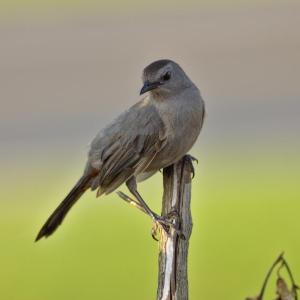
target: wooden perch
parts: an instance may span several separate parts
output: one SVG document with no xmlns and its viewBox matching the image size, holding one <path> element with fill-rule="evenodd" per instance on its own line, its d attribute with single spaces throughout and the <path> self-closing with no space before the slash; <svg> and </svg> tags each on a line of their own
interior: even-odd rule
<svg viewBox="0 0 300 300">
<path fill-rule="evenodd" d="M 162 215 L 173 220 L 174 228 L 170 228 L 168 233 L 160 228 L 159 251 L 159 270 L 158 281 L 157 300 L 188 300 L 188 277 L 187 264 L 189 240 L 192 230 L 192 221 L 190 205 L 191 199 L 191 182 L 194 172 L 192 161 L 196 159 L 186 154 L 178 163 L 164 169 L 163 173 L 164 191 L 162 209 Z M 137 208 L 142 212 L 146 213 L 143 207 L 137 201 L 118 190 L 117 194 L 121 199 Z"/>
<path fill-rule="evenodd" d="M 194 172 L 192 162 L 193 157 L 186 156 L 177 163 L 163 170 L 164 190 L 162 212 L 162 216 L 169 216 L 175 213 L 177 216 L 174 220 L 176 227 L 181 231 L 183 236 L 180 237 L 174 229 L 170 229 L 169 235 L 162 230 L 159 242 L 159 268 L 158 281 L 157 300 L 188 300 L 188 266 L 187 262 L 188 256 L 189 239 L 192 231 L 192 221 L 190 205 L 191 201 L 191 184 L 192 176 Z"/>
</svg>

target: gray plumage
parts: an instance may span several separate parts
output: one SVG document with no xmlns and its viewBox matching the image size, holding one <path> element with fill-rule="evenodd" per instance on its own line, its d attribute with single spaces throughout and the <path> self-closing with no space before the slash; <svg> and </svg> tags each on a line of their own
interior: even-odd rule
<svg viewBox="0 0 300 300">
<path fill-rule="evenodd" d="M 97 190 L 97 196 L 113 192 L 121 185 L 126 182 L 131 192 L 135 189 L 135 182 L 149 177 L 159 170 L 174 163 L 187 153 L 196 141 L 202 127 L 205 112 L 204 103 L 197 88 L 177 63 L 169 60 L 159 60 L 144 68 L 143 77 L 144 86 L 141 93 L 149 92 L 143 99 L 123 113 L 97 135 L 92 142 L 89 150 L 88 159 L 83 175 L 77 184 L 61 204 L 49 218 L 37 236 L 37 240 L 44 236 L 50 236 L 63 220 L 67 212 L 87 189 Z M 128 183 L 133 181 L 133 185 Z"/>
</svg>

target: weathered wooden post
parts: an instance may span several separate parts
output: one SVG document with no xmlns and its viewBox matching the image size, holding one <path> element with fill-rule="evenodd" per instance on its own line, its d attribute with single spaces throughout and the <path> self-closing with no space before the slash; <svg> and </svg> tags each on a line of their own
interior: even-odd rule
<svg viewBox="0 0 300 300">
<path fill-rule="evenodd" d="M 157 300 L 188 300 L 188 264 L 187 264 L 189 244 L 189 240 L 192 230 L 192 220 L 190 204 L 191 202 L 191 181 L 194 174 L 194 170 L 192 162 L 195 158 L 187 155 L 175 164 L 163 170 L 164 191 L 162 209 L 162 215 L 174 220 L 175 229 L 171 228 L 169 232 L 161 231 L 159 242 L 159 268 L 158 281 Z M 122 199 L 145 213 L 145 211 L 139 203 L 122 192 L 116 192 Z"/>
<path fill-rule="evenodd" d="M 176 211 L 177 216 L 175 222 L 183 236 L 179 236 L 175 230 L 171 229 L 169 234 L 162 231 L 159 242 L 159 268 L 158 281 L 157 300 L 188 300 L 188 258 L 189 240 L 192 230 L 192 220 L 190 204 L 191 202 L 191 182 L 194 171 L 191 156 L 184 156 L 180 161 L 164 170 L 163 174 L 164 186 L 164 190 L 162 210 L 162 215 L 167 216 Z"/>
</svg>

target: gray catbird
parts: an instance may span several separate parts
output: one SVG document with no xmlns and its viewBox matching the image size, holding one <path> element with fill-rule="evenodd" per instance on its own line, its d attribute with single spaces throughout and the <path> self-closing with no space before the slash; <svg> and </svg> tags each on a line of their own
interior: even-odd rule
<svg viewBox="0 0 300 300">
<path fill-rule="evenodd" d="M 152 218 L 159 223 L 164 223 L 162 218 L 151 210 L 137 191 L 137 182 L 146 179 L 161 169 L 173 164 L 185 155 L 196 141 L 202 127 L 205 111 L 204 103 L 198 89 L 178 64 L 170 60 L 158 60 L 147 66 L 143 72 L 143 85 L 140 94 L 148 92 L 147 96 L 126 111 L 101 131 L 92 141 L 88 155 L 88 160 L 82 176 L 70 192 L 48 219 L 38 234 L 36 240 L 50 236 L 61 223 L 72 206 L 88 189 L 97 190 L 97 196 L 115 191 L 119 186 L 125 182 L 129 190 Z"/>
</svg>

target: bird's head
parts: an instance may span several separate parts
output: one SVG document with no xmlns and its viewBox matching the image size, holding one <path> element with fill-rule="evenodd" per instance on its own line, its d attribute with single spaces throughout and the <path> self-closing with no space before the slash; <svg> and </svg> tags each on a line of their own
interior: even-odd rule
<svg viewBox="0 0 300 300">
<path fill-rule="evenodd" d="M 149 91 L 154 95 L 168 96 L 178 94 L 184 89 L 192 85 L 192 83 L 180 66 L 176 63 L 170 60 L 163 59 L 165 60 L 159 60 L 154 62 L 149 65 L 144 69 L 142 79 L 144 84 L 140 92 L 140 96 L 141 95 Z"/>
</svg>

